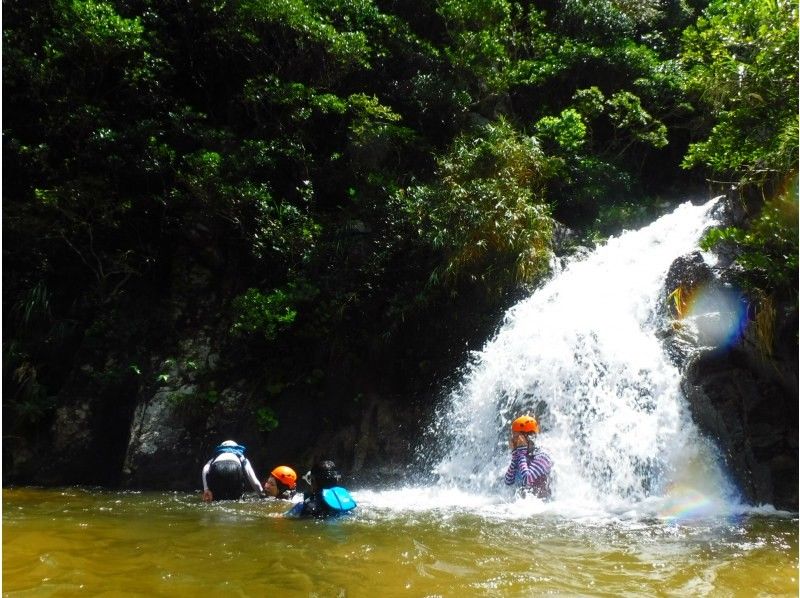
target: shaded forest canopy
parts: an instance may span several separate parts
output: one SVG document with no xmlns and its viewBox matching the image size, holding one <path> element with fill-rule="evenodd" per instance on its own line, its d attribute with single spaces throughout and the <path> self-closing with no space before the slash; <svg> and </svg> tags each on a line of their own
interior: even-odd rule
<svg viewBox="0 0 800 598">
<path fill-rule="evenodd" d="M 355 403 L 370 388 L 411 397 L 458 366 L 466 345 L 482 341 L 515 291 L 547 275 L 555 222 L 568 226 L 586 243 L 652 218 L 665 202 L 697 189 L 738 187 L 746 218 L 736 226 L 715 232 L 706 244 L 727 243 L 738 253 L 743 286 L 756 297 L 797 297 L 797 2 L 780 0 L 548 0 L 514 2 L 505 0 L 221 0 L 190 2 L 135 0 L 4 1 L 3 12 L 3 439 L 45 433 L 58 406 L 80 394 L 105 400 L 124 423 L 137 394 L 167 380 L 173 368 L 194 372 L 197 390 L 188 400 L 195 411 L 214 408 L 225 385 L 246 377 L 258 391 L 242 408 L 266 434 L 281 424 L 273 404 L 280 396 L 326 396 Z M 208 328 L 220 353 L 212 375 L 178 343 L 201 325 Z"/>
</svg>

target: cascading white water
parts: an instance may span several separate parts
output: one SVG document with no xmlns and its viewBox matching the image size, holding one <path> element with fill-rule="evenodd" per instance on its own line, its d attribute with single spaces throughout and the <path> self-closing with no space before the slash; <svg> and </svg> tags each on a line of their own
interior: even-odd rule
<svg viewBox="0 0 800 598">
<path fill-rule="evenodd" d="M 499 331 L 473 359 L 464 378 L 440 412 L 433 434 L 448 443 L 445 456 L 434 467 L 442 486 L 487 495 L 506 492 L 501 479 L 508 464 L 508 433 L 510 421 L 522 414 L 537 415 L 543 429 L 538 442 L 555 460 L 554 498 L 556 503 L 591 504 L 618 510 L 659 498 L 658 512 L 687 510 L 700 504 L 726 504 L 733 492 L 718 466 L 713 447 L 697 433 L 679 387 L 680 374 L 668 358 L 655 334 L 657 302 L 664 301 L 663 288 L 665 273 L 676 258 L 697 249 L 700 234 L 711 224 L 715 199 L 701 206 L 687 203 L 643 229 L 613 238 L 584 259 L 571 262 L 551 281 L 509 310 Z"/>
</svg>

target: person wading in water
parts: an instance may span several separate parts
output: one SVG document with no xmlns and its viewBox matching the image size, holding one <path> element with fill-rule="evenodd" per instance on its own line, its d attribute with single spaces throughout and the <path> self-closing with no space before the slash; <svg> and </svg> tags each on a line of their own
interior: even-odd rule
<svg viewBox="0 0 800 598">
<path fill-rule="evenodd" d="M 543 451 L 534 444 L 534 436 L 539 433 L 540 428 L 536 419 L 527 415 L 519 417 L 512 422 L 509 446 L 511 450 L 511 462 L 506 472 L 504 480 L 506 485 L 518 485 L 524 494 L 532 494 L 544 500 L 551 499 L 550 477 L 553 463 L 549 455 Z"/>
<path fill-rule="evenodd" d="M 207 502 L 214 500 L 239 500 L 244 493 L 245 481 L 249 481 L 251 487 L 260 497 L 264 495 L 262 487 L 248 459 L 244 457 L 245 448 L 232 440 L 226 440 L 215 448 L 215 456 L 206 463 L 202 471 L 203 493 L 203 500 Z"/>
</svg>

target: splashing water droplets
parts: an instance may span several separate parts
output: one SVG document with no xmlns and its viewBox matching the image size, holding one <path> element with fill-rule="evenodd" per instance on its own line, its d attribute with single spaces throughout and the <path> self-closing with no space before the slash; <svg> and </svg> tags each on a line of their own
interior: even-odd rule
<svg viewBox="0 0 800 598">
<path fill-rule="evenodd" d="M 688 202 L 645 228 L 613 238 L 586 258 L 570 263 L 554 279 L 509 310 L 498 333 L 472 360 L 462 381 L 442 409 L 438 434 L 453 442 L 433 469 L 444 486 L 491 494 L 504 491 L 501 477 L 508 463 L 508 424 L 518 415 L 529 413 L 539 418 L 542 429 L 537 441 L 555 459 L 555 502 L 562 503 L 609 505 L 636 505 L 654 495 L 669 494 L 670 488 L 691 488 L 692 502 L 696 504 L 700 493 L 711 492 L 723 497 L 730 488 L 715 463 L 713 448 L 698 437 L 679 387 L 680 374 L 667 358 L 655 334 L 656 309 L 663 296 L 664 277 L 671 263 L 678 257 L 696 249 L 701 234 L 710 223 L 715 200 L 698 207 Z M 671 503 L 671 513 L 679 509 Z"/>
</svg>

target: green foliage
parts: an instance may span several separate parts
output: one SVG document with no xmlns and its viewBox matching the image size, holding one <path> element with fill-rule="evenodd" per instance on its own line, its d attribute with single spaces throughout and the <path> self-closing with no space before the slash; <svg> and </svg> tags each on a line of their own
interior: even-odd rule
<svg viewBox="0 0 800 598">
<path fill-rule="evenodd" d="M 217 312 L 233 333 L 221 343 L 249 373 L 258 370 L 271 397 L 297 385 L 321 393 L 334 360 L 345 375 L 404 354 L 414 334 L 397 341 L 413 305 L 420 328 L 436 320 L 441 343 L 452 341 L 442 305 L 465 289 L 503 290 L 517 280 L 533 281 L 547 269 L 552 212 L 569 225 L 593 226 L 601 232 L 649 213 L 646 201 L 631 199 L 634 191 L 680 185 L 678 164 L 691 137 L 697 141 L 686 162 L 748 174 L 786 169 L 796 153 L 796 9 L 784 3 L 713 2 L 703 20 L 688 34 L 680 61 L 676 44 L 696 5 L 680 1 L 562 0 L 536 4 L 497 0 L 444 0 L 435 3 L 377 2 L 370 0 L 256 0 L 174 3 L 115 0 L 59 0 L 43 3 L 10 2 L 3 5 L 3 62 L 4 404 L 11 421 L 44 424 L 70 380 L 80 379 L 83 366 L 94 396 L 115 396 L 117 390 L 194 371 L 189 362 L 152 371 L 145 367 L 192 323 Z M 204 409 L 217 402 L 214 388 L 180 397 Z M 265 431 L 277 423 L 269 409 L 258 416 Z M 265 343 L 281 350 L 263 367 Z M 757 234 L 788 236 L 764 222 Z M 687 90 L 703 100 L 695 110 L 687 103 Z M 488 312 L 497 306 L 496 300 L 468 308 Z M 357 396 L 359 389 L 341 388 L 342 396 Z M 435 356 L 419 358 L 436 371 Z"/>
<path fill-rule="evenodd" d="M 22 425 L 36 424 L 50 414 L 56 405 L 54 397 L 49 395 L 47 387 L 39 378 L 40 373 L 31 356 L 15 342 L 4 341 L 3 363 L 4 375 L 4 393 L 3 400 L 4 414 L 7 419 L 7 423 Z M 10 394 L 13 387 L 13 395 Z"/>
<path fill-rule="evenodd" d="M 273 431 L 278 427 L 279 421 L 273 409 L 267 406 L 263 406 L 256 409 L 254 416 L 255 416 L 256 426 L 259 431 L 266 433 Z"/>
<path fill-rule="evenodd" d="M 742 283 L 767 298 L 773 291 L 795 294 L 797 283 L 797 207 L 796 184 L 798 145 L 798 10 L 796 2 L 765 0 L 720 2 L 712 2 L 698 22 L 684 33 L 682 60 L 688 70 L 687 87 L 708 110 L 705 117 L 709 128 L 703 139 L 691 145 L 682 163 L 685 168 L 703 166 L 716 176 L 729 177 L 743 187 L 763 187 L 794 177 L 794 193 L 779 195 L 764 204 L 759 216 L 744 228 L 730 227 L 711 231 L 704 241 L 705 246 L 728 245 L 736 252 Z"/>
<path fill-rule="evenodd" d="M 54 313 L 53 292 L 44 281 L 39 280 L 31 287 L 21 291 L 18 300 L 7 309 L 3 341 L 3 397 L 4 413 L 11 429 L 14 424 L 29 425 L 38 423 L 51 414 L 57 403 L 51 389 L 53 380 L 59 376 L 59 369 L 52 361 L 67 347 L 75 333 L 75 323 L 58 319 Z"/>
<path fill-rule="evenodd" d="M 369 52 L 368 40 L 362 31 L 343 31 L 336 28 L 320 10 L 323 6 L 299 0 L 281 0 L 275 1 L 251 0 L 239 3 L 237 7 L 237 20 L 243 31 L 249 33 L 254 41 L 259 41 L 256 32 L 251 33 L 253 25 L 284 28 L 293 32 L 300 44 L 321 45 L 329 56 L 346 68 L 365 66 Z"/>
<path fill-rule="evenodd" d="M 708 250 L 720 244 L 728 245 L 736 254 L 736 260 L 743 268 L 740 273 L 741 283 L 750 289 L 769 293 L 775 290 L 796 295 L 798 280 L 798 205 L 795 178 L 794 193 L 785 194 L 765 203 L 759 215 L 747 230 L 735 227 L 717 228 L 710 230 L 702 241 L 702 247 Z"/>
<path fill-rule="evenodd" d="M 601 155 L 614 159 L 623 155 L 634 146 L 659 149 L 667 145 L 667 129 L 664 123 L 655 118 L 643 107 L 641 98 L 629 91 L 619 91 L 607 98 L 598 87 L 593 86 L 589 88 L 577 90 L 573 96 L 573 107 L 563 111 L 559 117 L 545 117 L 536 123 L 536 132 L 544 139 L 552 139 L 556 141 L 557 148 L 556 153 L 560 155 L 580 150 L 590 129 L 610 125 L 614 133 Z M 591 134 L 587 137 L 594 139 L 597 135 Z M 598 152 L 597 148 L 589 148 L 593 152 Z M 592 123 L 592 127 L 584 122 Z"/>
<path fill-rule="evenodd" d="M 16 319 L 20 326 L 27 327 L 34 326 L 40 323 L 48 321 L 52 319 L 51 299 L 51 293 L 47 288 L 43 281 L 39 281 L 34 287 L 29 290 L 24 298 L 12 307 L 12 316 Z"/>
<path fill-rule="evenodd" d="M 86 42 L 98 48 L 127 50 L 141 47 L 143 42 L 142 37 L 144 29 L 139 18 L 126 19 L 117 14 L 114 5 L 108 2 L 98 2 L 91 0 L 71 0 L 58 2 L 63 13 L 71 13 L 74 20 L 74 32 Z"/>
<path fill-rule="evenodd" d="M 193 413 L 205 414 L 219 402 L 220 398 L 219 392 L 212 387 L 207 389 L 199 389 L 193 392 L 173 392 L 167 395 L 167 400 L 177 408 Z"/>
<path fill-rule="evenodd" d="M 798 3 L 781 0 L 714 0 L 694 27 L 687 29 L 684 38 L 682 60 L 689 72 L 687 85 L 709 109 L 711 129 L 706 138 L 693 144 L 684 160 L 684 167 L 705 166 L 717 174 L 734 175 L 746 182 L 759 183 L 796 169 L 798 149 Z"/>
<path fill-rule="evenodd" d="M 234 298 L 231 308 L 234 320 L 231 331 L 235 335 L 257 334 L 268 340 L 275 340 L 281 332 L 289 328 L 294 322 L 298 314 L 299 306 L 312 300 L 319 292 L 317 288 L 303 281 L 295 281 L 282 288 L 275 289 L 268 293 L 264 293 L 257 289 L 253 288 L 248 289 L 245 293 Z"/>
<path fill-rule="evenodd" d="M 348 103 L 354 113 L 354 117 L 349 126 L 349 131 L 355 143 L 367 143 L 383 135 L 388 134 L 394 123 L 400 121 L 401 117 L 389 107 L 382 105 L 376 97 L 363 94 L 353 94 L 348 99 Z M 408 135 L 412 135 L 411 130 L 406 130 Z"/>
<path fill-rule="evenodd" d="M 596 85 L 585 89 L 578 89 L 572 96 L 574 110 L 579 115 L 584 115 L 588 118 L 595 118 L 603 114 L 606 108 L 605 104 L 606 100 L 602 91 Z"/>
<path fill-rule="evenodd" d="M 486 280 L 492 270 L 513 266 L 510 272 L 500 270 L 499 275 L 529 281 L 547 268 L 551 227 L 548 207 L 543 201 L 547 175 L 547 163 L 535 139 L 521 135 L 506 121 L 502 119 L 496 123 L 488 125 L 474 135 L 460 135 L 448 153 L 438 158 L 437 183 L 412 187 L 400 193 L 399 197 L 422 238 L 444 254 L 444 263 L 434 274 L 433 278 L 456 278 L 463 273 Z"/>
<path fill-rule="evenodd" d="M 269 340 L 273 339 L 295 321 L 297 311 L 292 306 L 291 300 L 287 293 L 279 289 L 263 295 L 259 290 L 251 288 L 244 294 L 234 299 L 232 308 L 235 319 L 231 329 L 234 334 L 253 333 L 259 333 Z"/>
<path fill-rule="evenodd" d="M 544 141 L 550 141 L 555 147 L 556 152 L 565 154 L 579 151 L 585 141 L 587 130 L 581 115 L 577 110 L 570 108 L 565 110 L 557 117 L 544 117 L 537 122 L 535 127 L 538 137 Z"/>
<path fill-rule="evenodd" d="M 505 85 L 504 72 L 508 66 L 510 58 L 506 43 L 511 28 L 511 3 L 506 0 L 444 0 L 437 5 L 437 11 L 443 18 L 450 33 L 451 43 L 446 49 L 447 56 L 455 67 L 471 76 L 476 76 L 484 80 L 491 90 L 501 90 Z"/>
<path fill-rule="evenodd" d="M 631 138 L 631 143 L 637 141 L 642 142 L 655 148 L 660 148 L 667 145 L 666 126 L 654 119 L 642 106 L 640 98 L 629 92 L 624 91 L 613 94 L 607 103 L 609 117 L 614 126 L 615 130 L 627 131 Z"/>
<path fill-rule="evenodd" d="M 632 18 L 637 16 L 633 10 L 624 10 L 625 7 L 611 0 L 564 0 L 558 16 L 562 27 L 579 37 L 599 43 L 611 41 L 615 38 L 629 38 L 634 34 L 636 21 Z M 653 7 L 647 2 L 642 2 L 638 8 L 643 11 L 642 17 L 648 16 L 654 12 Z"/>
<path fill-rule="evenodd" d="M 622 212 L 630 211 L 631 202 L 625 198 L 631 190 L 633 177 L 622 168 L 628 168 L 633 155 L 641 155 L 648 149 L 658 149 L 667 145 L 667 127 L 645 110 L 639 97 L 629 91 L 620 91 L 608 97 L 596 86 L 577 90 L 572 96 L 572 107 L 563 110 L 558 117 L 546 116 L 536 121 L 534 128 L 545 149 L 551 157 L 550 162 L 558 176 L 553 191 L 558 203 L 559 215 L 563 217 L 565 209 L 572 210 L 574 219 L 579 212 L 585 221 L 593 220 L 602 212 L 607 213 L 599 218 L 604 222 L 626 220 Z M 614 193 L 620 197 L 614 202 L 608 202 L 606 198 Z M 609 130 L 614 132 L 601 136 L 600 131 Z"/>
</svg>

